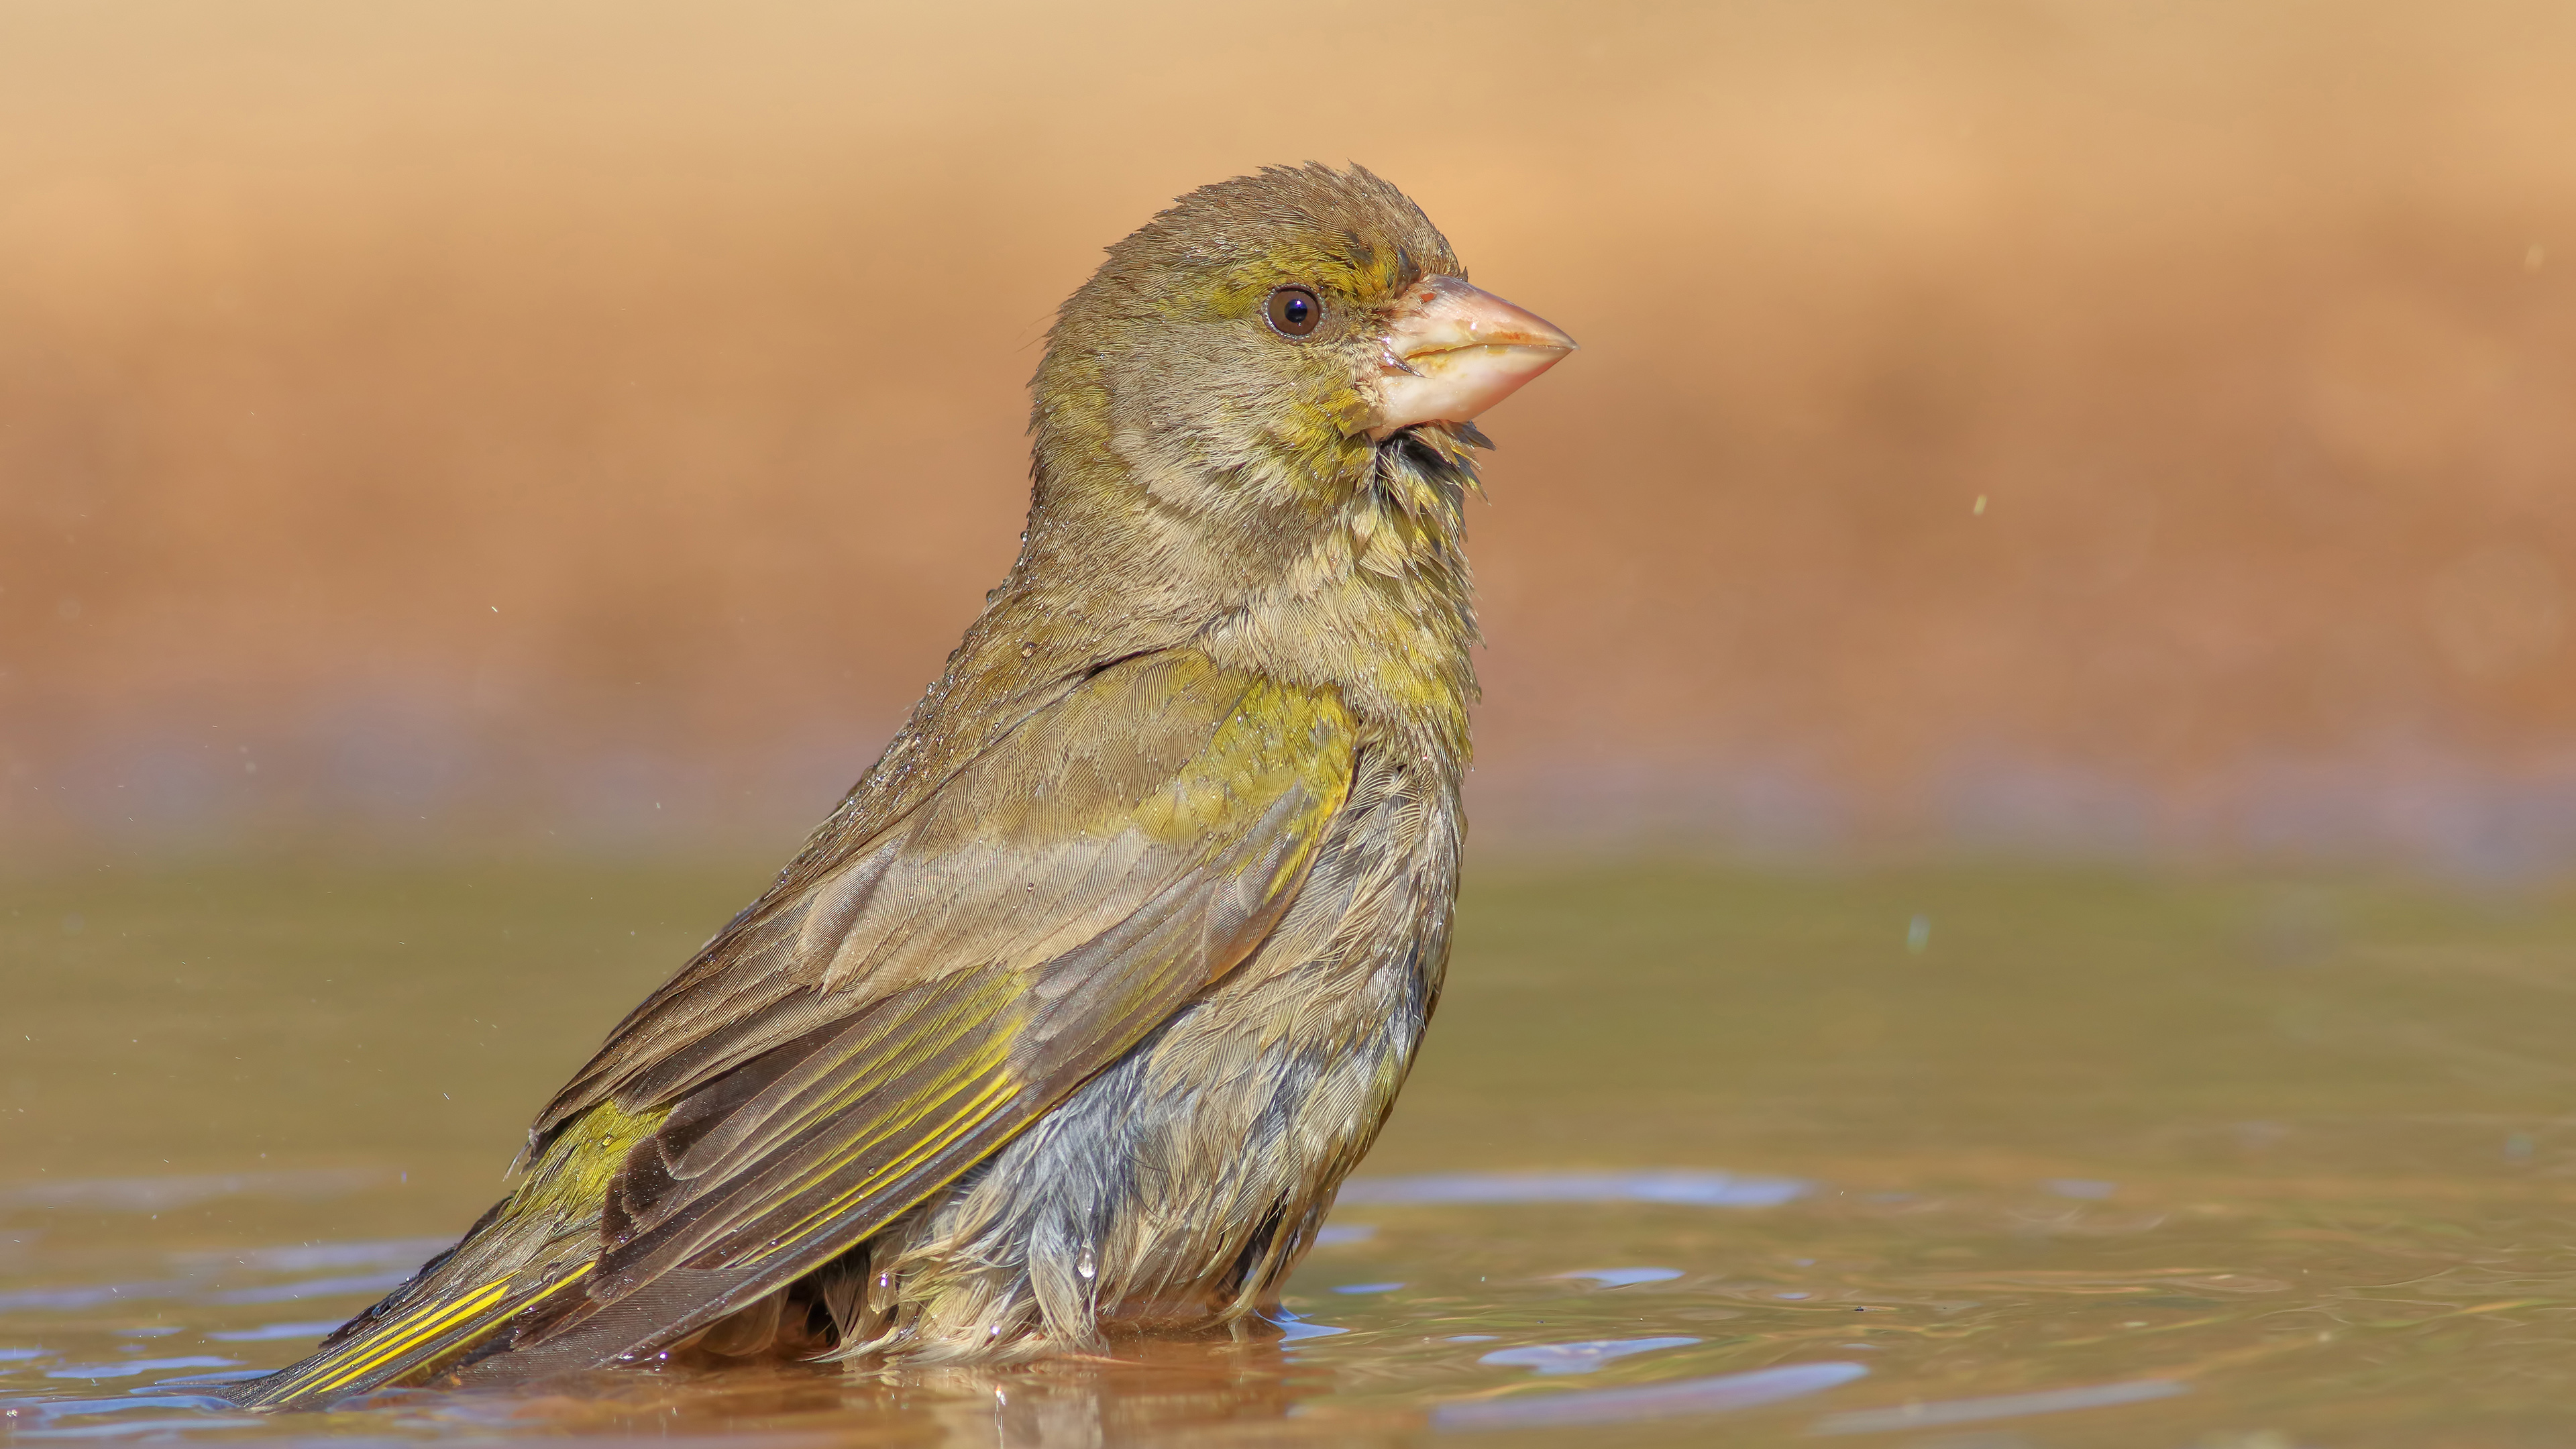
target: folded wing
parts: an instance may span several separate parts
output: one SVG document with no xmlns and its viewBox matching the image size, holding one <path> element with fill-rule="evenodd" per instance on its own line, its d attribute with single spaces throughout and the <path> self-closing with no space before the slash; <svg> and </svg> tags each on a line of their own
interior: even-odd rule
<svg viewBox="0 0 2576 1449">
<path fill-rule="evenodd" d="M 1356 731 L 1337 698 L 1229 672 L 1190 652 L 1124 660 L 1084 679 L 998 740 L 826 871 L 782 883 L 625 1022 L 541 1117 L 523 1184 L 456 1248 L 293 1370 L 243 1389 L 245 1403 L 282 1404 L 329 1398 L 460 1368 L 474 1382 L 599 1366 L 666 1344 L 829 1261 L 999 1147 L 1252 952 L 1290 902 L 1351 781 Z"/>
</svg>

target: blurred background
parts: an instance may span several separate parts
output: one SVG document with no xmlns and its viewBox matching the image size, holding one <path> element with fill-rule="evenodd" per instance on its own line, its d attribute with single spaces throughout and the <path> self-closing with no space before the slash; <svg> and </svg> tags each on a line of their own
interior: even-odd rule
<svg viewBox="0 0 2576 1449">
<path fill-rule="evenodd" d="M 1500 446 L 1468 518 L 1488 643 L 1457 965 L 1420 1071 L 1289 1305 L 1333 1324 L 1255 1404 L 1413 1412 L 1515 1388 L 1535 1352 L 1665 1345 L 1585 1382 L 1643 1382 L 1885 1348 L 1836 1409 L 2143 1383 L 2176 1393 L 2082 1443 L 2518 1445 L 2576 1440 L 2576 1064 L 2576 7 L 2554 0 L 1739 0 L 1694 4 L 865 4 L 807 0 L 5 0 L 0 28 L 0 1410 L 154 1371 L 282 1364 L 484 1208 L 527 1117 L 616 1017 L 742 904 L 875 756 L 1012 559 L 1026 499 L 1025 389 L 1054 306 L 1173 195 L 1271 162 L 1363 162 L 1417 196 L 1487 287 L 1567 327 L 1585 350 L 1484 420 Z M 1602 1201 L 1401 1207 L 1407 1174 L 1570 1172 Z M 1813 1186 L 1762 1213 L 1621 1199 L 1636 1169 Z M 967 1386 L 955 1414 L 1000 1426 L 994 1390 Z"/>
<path fill-rule="evenodd" d="M 1023 390 L 1052 308 L 1113 242 L 1181 191 L 1270 162 L 1359 160 L 1417 196 L 1487 286 L 1563 324 L 1586 351 L 1487 420 L 1501 446 L 1470 524 L 1489 637 L 1472 806 L 1481 848 L 1680 847 L 1802 858 L 1933 852 L 2395 862 L 2482 875 L 2556 872 L 2576 854 L 2576 9 L 2541 3 L 1746 0 L 1717 5 L 887 5 L 23 0 L 0 15 L 0 853 L 23 859 L 310 844 L 784 852 L 873 757 L 1010 560 L 1026 495 Z"/>
</svg>

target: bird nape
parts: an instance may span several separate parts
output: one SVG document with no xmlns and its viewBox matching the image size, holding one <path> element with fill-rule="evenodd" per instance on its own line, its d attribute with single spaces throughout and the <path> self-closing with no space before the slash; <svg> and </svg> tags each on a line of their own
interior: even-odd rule
<svg viewBox="0 0 2576 1449">
<path fill-rule="evenodd" d="M 1096 1346 L 1108 1332 L 1247 1324 L 1267 1308 L 1390 1110 L 1441 990 L 1455 900 L 1476 631 L 1460 528 L 1480 413 L 1574 349 L 1548 322 L 1468 285 L 1451 246 L 1404 194 L 1361 168 L 1273 168 L 1191 192 L 1121 243 L 1061 308 L 1033 383 L 1034 491 L 1023 551 L 905 727 L 766 891 L 636 1010 L 535 1119 L 512 1192 L 423 1270 L 283 1372 L 230 1390 L 248 1407 L 317 1407 L 385 1386 L 502 1384 L 659 1357 L 993 1360 Z"/>
</svg>

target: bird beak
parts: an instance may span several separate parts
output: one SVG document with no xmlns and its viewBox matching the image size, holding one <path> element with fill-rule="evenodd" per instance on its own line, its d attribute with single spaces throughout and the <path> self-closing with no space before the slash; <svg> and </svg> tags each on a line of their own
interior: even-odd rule
<svg viewBox="0 0 2576 1449">
<path fill-rule="evenodd" d="M 1411 425 L 1433 421 L 1468 422 L 1560 361 L 1578 346 L 1569 336 L 1536 315 L 1450 276 L 1433 276 L 1417 282 L 1404 296 L 1382 337 L 1376 376 L 1363 385 L 1375 406 L 1363 422 L 1373 442 Z"/>
</svg>

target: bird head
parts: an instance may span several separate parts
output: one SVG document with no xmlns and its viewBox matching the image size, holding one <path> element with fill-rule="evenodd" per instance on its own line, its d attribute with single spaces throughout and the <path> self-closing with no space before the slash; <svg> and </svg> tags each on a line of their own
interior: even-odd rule
<svg viewBox="0 0 2576 1449">
<path fill-rule="evenodd" d="M 1366 170 L 1310 166 L 1268 169 L 1194 191 L 1114 247 L 1096 274 L 1063 305 L 1033 389 L 1040 508 L 1050 492 L 1141 491 L 1158 507 L 1236 527 L 1321 522 L 1365 492 L 1380 452 L 1429 431 L 1442 453 L 1480 440 L 1469 421 L 1574 350 L 1573 340 L 1537 316 L 1469 285 L 1451 246 L 1410 198 Z"/>
</svg>

